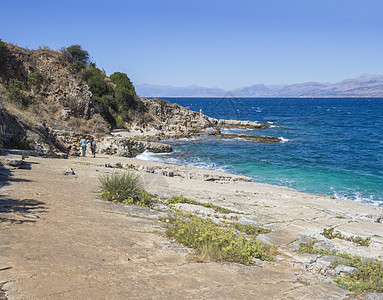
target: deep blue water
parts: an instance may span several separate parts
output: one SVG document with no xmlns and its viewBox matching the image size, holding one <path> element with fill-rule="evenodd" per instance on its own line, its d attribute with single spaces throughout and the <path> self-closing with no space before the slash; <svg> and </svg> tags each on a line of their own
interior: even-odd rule
<svg viewBox="0 0 383 300">
<path fill-rule="evenodd" d="M 355 200 L 383 207 L 383 99 L 310 99 L 240 98 L 228 97 L 223 99 L 211 98 L 164 98 L 171 102 L 180 104 L 196 111 L 202 109 L 204 113 L 212 117 L 219 118 L 258 121 L 270 124 L 272 128 L 255 130 L 237 129 L 223 129 L 227 132 L 233 132 L 281 137 L 285 142 L 274 144 L 265 144 L 239 139 L 229 139 L 203 136 L 199 138 L 172 141 L 174 152 L 170 154 L 145 154 L 140 157 L 156 160 L 220 170 L 252 177 L 254 181 L 291 187 L 299 191 L 332 195 L 338 198 Z"/>
</svg>

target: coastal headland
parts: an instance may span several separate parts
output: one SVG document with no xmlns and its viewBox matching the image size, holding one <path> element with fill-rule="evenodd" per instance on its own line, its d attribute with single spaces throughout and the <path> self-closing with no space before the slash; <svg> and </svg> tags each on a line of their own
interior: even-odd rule
<svg viewBox="0 0 383 300">
<path fill-rule="evenodd" d="M 0 299 L 226 299 L 345 299 L 357 296 L 363 299 L 382 299 L 382 288 L 378 281 L 382 278 L 383 228 L 383 212 L 381 208 L 322 195 L 301 193 L 287 188 L 255 183 L 248 177 L 176 165 L 138 160 L 134 156 L 145 151 L 157 152 L 172 152 L 172 147 L 161 140 L 207 135 L 213 138 L 239 138 L 265 143 L 281 142 L 280 138 L 257 135 L 223 134 L 220 128 L 248 128 L 261 130 L 269 126 L 258 122 L 216 119 L 161 99 L 139 98 L 130 80 L 125 73 L 116 72 L 109 76 L 90 61 L 89 53 L 76 44 L 56 52 L 46 47 L 30 50 L 0 41 L 0 260 Z M 255 239 L 276 249 L 270 261 L 254 258 L 247 265 L 225 261 L 216 261 L 194 255 L 193 249 L 185 246 L 165 234 L 175 211 L 210 220 L 215 224 L 235 224 L 266 229 Z M 130 171 L 142 178 L 144 189 L 153 195 L 153 205 L 149 207 L 102 201 L 100 195 L 100 177 Z M 96 139 L 97 157 L 81 156 L 80 139 Z M 171 208 L 162 203 L 173 196 L 189 198 L 191 203 L 178 203 Z M 251 238 L 244 236 L 241 241 L 245 244 Z M 234 231 L 234 238 L 242 233 Z M 354 279 L 360 273 L 365 277 Z M 367 279 L 362 285 L 358 280 Z M 354 294 L 346 288 L 354 289 Z"/>
</svg>

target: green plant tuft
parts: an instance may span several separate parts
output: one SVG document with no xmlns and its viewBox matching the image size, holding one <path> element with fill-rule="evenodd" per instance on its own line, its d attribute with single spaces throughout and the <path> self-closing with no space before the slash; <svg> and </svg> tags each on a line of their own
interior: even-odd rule
<svg viewBox="0 0 383 300">
<path fill-rule="evenodd" d="M 254 237 L 258 236 L 259 234 L 263 234 L 270 233 L 271 231 L 270 229 L 266 229 L 258 226 L 253 226 L 249 224 L 245 225 L 238 223 L 231 223 L 230 226 L 239 231 L 249 236 Z"/>
<path fill-rule="evenodd" d="M 103 175 L 99 177 L 99 179 L 101 186 L 101 198 L 107 201 L 120 202 L 126 204 L 134 204 L 144 206 L 151 206 L 150 202 L 152 198 L 152 195 L 145 191 L 141 186 L 141 177 L 133 172 L 128 171 L 126 172 L 118 173 L 114 173 L 110 175 Z"/>
<path fill-rule="evenodd" d="M 347 237 L 343 236 L 339 231 L 336 231 L 334 232 L 335 227 L 334 227 L 327 229 L 328 228 L 324 228 L 322 235 L 327 238 L 330 239 L 336 238 L 345 240 L 353 242 L 358 245 L 361 246 L 369 246 L 371 239 L 371 237 L 363 238 L 359 236 L 355 236 Z"/>
<path fill-rule="evenodd" d="M 275 252 L 275 248 L 263 242 L 251 239 L 246 239 L 243 234 L 235 232 L 233 228 L 224 224 L 217 224 L 208 219 L 204 219 L 189 214 L 187 217 L 175 218 L 170 220 L 171 225 L 167 228 L 167 235 L 172 238 L 185 245 L 194 248 L 197 255 L 201 256 L 202 258 L 220 262 L 221 261 L 227 261 L 241 263 L 247 265 L 251 264 L 254 258 L 269 261 L 275 261 L 272 256 Z"/>
</svg>

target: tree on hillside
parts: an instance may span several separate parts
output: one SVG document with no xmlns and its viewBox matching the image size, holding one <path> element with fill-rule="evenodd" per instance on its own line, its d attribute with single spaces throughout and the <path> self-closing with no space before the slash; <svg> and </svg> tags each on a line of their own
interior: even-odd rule
<svg viewBox="0 0 383 300">
<path fill-rule="evenodd" d="M 131 81 L 127 75 L 127 74 L 119 72 L 115 72 L 109 77 L 114 84 L 116 84 L 117 88 L 118 89 L 127 91 L 133 96 L 137 95 L 136 94 L 135 89 Z"/>
<path fill-rule="evenodd" d="M 85 50 L 84 51 L 80 45 L 72 45 L 72 46 L 65 48 L 65 47 L 61 49 L 61 51 L 66 58 L 73 62 L 79 62 L 84 64 L 88 64 L 90 61 L 89 53 Z"/>
<path fill-rule="evenodd" d="M 94 97 L 98 97 L 100 98 L 105 95 L 111 95 L 113 92 L 108 86 L 105 80 L 105 76 L 100 70 L 95 67 L 91 65 L 86 68 L 85 77 Z"/>
</svg>

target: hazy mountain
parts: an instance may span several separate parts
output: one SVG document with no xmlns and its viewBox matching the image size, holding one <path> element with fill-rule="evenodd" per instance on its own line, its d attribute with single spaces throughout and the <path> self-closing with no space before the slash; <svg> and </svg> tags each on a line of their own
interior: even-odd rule
<svg viewBox="0 0 383 300">
<path fill-rule="evenodd" d="M 231 91 L 232 94 L 238 97 L 265 97 L 272 96 L 273 94 L 273 89 L 262 84 L 257 84 L 249 87 L 245 87 L 237 89 Z"/>
<path fill-rule="evenodd" d="M 194 85 L 186 87 L 182 87 L 164 86 L 156 85 L 142 84 L 135 86 L 137 94 L 143 97 L 215 97 L 219 96 L 220 97 L 224 96 L 227 92 L 226 90 L 218 88 L 211 88 L 201 87 Z"/>
<path fill-rule="evenodd" d="M 196 86 L 178 87 L 142 84 L 136 86 L 136 90 L 139 95 L 145 97 L 222 97 L 230 93 L 237 97 L 383 97 L 383 75 L 378 75 L 362 74 L 361 76 L 351 79 L 347 79 L 337 83 L 328 83 L 310 82 L 287 85 L 272 85 L 256 84 L 248 87 L 244 87 L 232 90 L 226 90 L 219 88 L 209 88 Z"/>
</svg>

